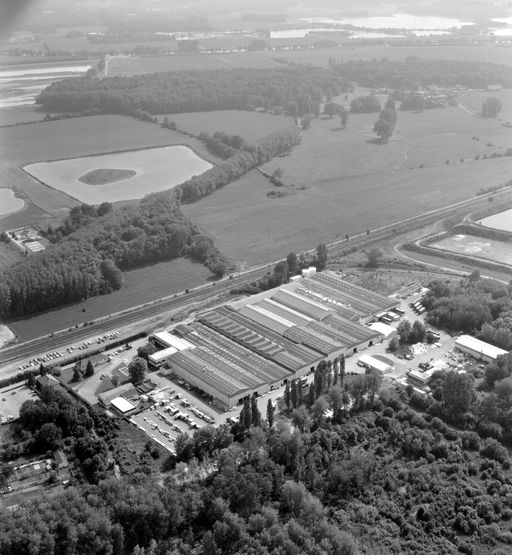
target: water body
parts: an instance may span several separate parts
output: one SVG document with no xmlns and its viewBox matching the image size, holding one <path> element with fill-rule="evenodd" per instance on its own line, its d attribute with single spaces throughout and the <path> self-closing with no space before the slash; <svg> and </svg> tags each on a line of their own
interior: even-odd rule
<svg viewBox="0 0 512 555">
<path fill-rule="evenodd" d="M 171 189 L 195 175 L 200 175 L 213 166 L 196 155 L 188 146 L 170 146 L 169 147 L 157 148 L 56 161 L 31 164 L 24 167 L 25 171 L 45 184 L 61 191 L 85 203 L 96 204 L 141 198 L 150 193 Z M 135 176 L 102 185 L 89 185 L 79 181 L 79 178 L 92 171 L 106 168 L 116 168 L 135 171 Z"/>
<path fill-rule="evenodd" d="M 0 188 L 0 216 L 4 216 L 22 209 L 25 204 L 24 200 L 15 196 L 14 190 L 5 188 Z"/>
<path fill-rule="evenodd" d="M 512 265 L 512 244 L 506 242 L 466 235 L 460 234 L 451 236 L 431 245 L 434 248 L 459 254 L 468 255 L 478 258 L 497 262 L 509 265 Z"/>
<path fill-rule="evenodd" d="M 433 16 L 418 16 L 402 13 L 398 13 L 390 16 L 376 16 L 334 19 L 321 17 L 311 18 L 305 18 L 301 20 L 309 23 L 328 24 L 351 25 L 376 29 L 392 29 L 423 30 L 446 30 L 454 28 L 459 28 L 464 25 L 470 25 L 474 23 L 466 22 L 458 19 Z"/>
<path fill-rule="evenodd" d="M 41 67 L 19 67 L 19 69 L 13 69 L 0 71 L 0 108 L 10 108 L 22 106 L 33 105 L 38 94 L 49 85 L 54 82 L 69 77 L 77 76 L 85 73 L 92 66 L 88 65 L 63 65 L 53 66 L 52 65 Z"/>
<path fill-rule="evenodd" d="M 478 221 L 477 223 L 485 227 L 491 228 L 499 230 L 508 231 L 512 232 L 512 209 L 495 214 Z"/>
<path fill-rule="evenodd" d="M 273 39 L 304 38 L 310 34 L 327 33 L 339 33 L 345 30 L 338 28 L 302 28 L 300 29 L 292 29 L 271 31 L 270 36 Z M 349 38 L 366 38 L 370 39 L 377 38 L 398 38 L 403 35 L 390 34 L 382 32 L 357 31 L 351 33 Z"/>
</svg>

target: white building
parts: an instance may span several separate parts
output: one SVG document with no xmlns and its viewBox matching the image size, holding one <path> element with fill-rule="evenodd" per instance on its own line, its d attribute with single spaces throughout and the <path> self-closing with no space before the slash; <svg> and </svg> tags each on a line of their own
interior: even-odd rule
<svg viewBox="0 0 512 555">
<path fill-rule="evenodd" d="M 502 349 L 468 335 L 461 335 L 455 342 L 455 348 L 480 360 L 487 362 L 491 362 L 495 361 L 497 357 L 509 353 Z"/>
<path fill-rule="evenodd" d="M 392 365 L 385 362 L 370 355 L 364 354 L 358 358 L 358 364 L 367 367 L 367 368 L 377 370 L 383 373 L 390 371 L 393 367 Z"/>
</svg>

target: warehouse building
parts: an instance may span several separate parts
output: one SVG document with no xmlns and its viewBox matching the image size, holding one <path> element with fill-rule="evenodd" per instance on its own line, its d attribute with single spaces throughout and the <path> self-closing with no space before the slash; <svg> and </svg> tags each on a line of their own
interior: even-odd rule
<svg viewBox="0 0 512 555">
<path fill-rule="evenodd" d="M 359 357 L 358 361 L 358 365 L 363 366 L 368 369 L 372 370 L 376 370 L 382 373 L 388 372 L 392 370 L 393 366 L 392 362 L 388 363 L 384 362 L 384 361 L 369 355 L 364 354 Z"/>
<path fill-rule="evenodd" d="M 494 362 L 498 356 L 506 354 L 509 352 L 468 335 L 461 335 L 455 342 L 455 348 L 460 351 L 468 354 L 477 359 L 487 362 Z"/>
</svg>

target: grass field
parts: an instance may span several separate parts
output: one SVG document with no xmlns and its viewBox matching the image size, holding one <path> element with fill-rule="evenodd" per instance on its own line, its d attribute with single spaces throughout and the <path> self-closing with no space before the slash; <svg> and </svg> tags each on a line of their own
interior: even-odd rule
<svg viewBox="0 0 512 555">
<path fill-rule="evenodd" d="M 199 142 L 176 132 L 162 128 L 152 123 L 141 122 L 129 117 L 110 115 L 103 115 L 30 124 L 0 129 L 0 143 L 2 147 L 0 154 L 0 162 L 5 162 L 22 164 L 100 154 L 152 147 L 184 144 L 197 151 L 200 156 L 204 153 L 206 157 L 210 157 Z"/>
<path fill-rule="evenodd" d="M 272 200 L 266 196 L 267 191 L 275 190 L 257 171 L 251 172 L 238 181 L 195 203 L 183 207 L 184 213 L 211 235 L 222 252 L 237 259 L 252 264 L 278 259 L 291 251 L 300 251 L 337 238 L 363 232 L 474 196 L 480 188 L 501 184 L 512 178 L 512 170 L 509 157 L 492 160 L 473 161 L 457 166 L 446 166 L 395 172 L 381 172 L 343 178 L 319 179 L 320 175 L 303 190 L 288 189 L 289 195 Z"/>
<path fill-rule="evenodd" d="M 468 91 L 461 95 L 460 100 L 461 104 L 478 113 L 480 113 L 482 109 L 482 102 L 489 97 L 494 97 L 499 99 L 502 103 L 502 108 L 496 119 L 498 124 L 502 121 L 512 123 L 512 94 L 510 90 L 501 90 L 497 91 Z M 512 130 L 508 129 L 509 136 L 512 132 Z"/>
<path fill-rule="evenodd" d="M 175 121 L 179 129 L 187 132 L 196 135 L 204 131 L 212 134 L 216 131 L 218 131 L 241 136 L 248 143 L 254 143 L 266 136 L 282 129 L 288 127 L 294 123 L 292 118 L 284 116 L 280 116 L 263 113 L 234 110 L 223 110 L 221 111 L 184 113 L 180 114 L 169 114 L 169 118 Z"/>
<path fill-rule="evenodd" d="M 120 290 L 105 296 L 91 298 L 86 301 L 50 311 L 31 317 L 21 319 L 8 323 L 14 332 L 23 340 L 29 340 L 53 332 L 68 328 L 104 316 L 161 298 L 205 283 L 212 275 L 208 269 L 199 263 L 194 263 L 182 258 L 124 272 L 127 285 Z M 84 307 L 87 312 L 81 312 Z"/>
<path fill-rule="evenodd" d="M 416 169 L 422 164 L 426 167 L 442 166 L 449 160 L 450 164 L 461 165 L 479 155 L 501 152 L 512 146 L 512 132 L 493 121 L 479 118 L 458 107 L 447 107 L 418 113 L 398 111 L 398 119 L 393 137 L 386 146 L 375 141 L 373 126 L 377 118 L 376 114 L 351 114 L 346 130 L 341 129 L 337 118 L 315 120 L 304 134 L 300 145 L 295 148 L 288 157 L 274 159 L 263 167 L 271 173 L 277 166 L 284 170 L 283 180 L 287 183 L 293 183 L 297 186 L 308 186 L 312 183 L 322 183 L 337 179 L 345 180 L 352 177 L 390 171 Z M 478 141 L 473 140 L 474 135 L 479 137 Z M 317 171 L 321 167 L 321 176 Z M 488 147 L 488 142 L 494 146 Z"/>
<path fill-rule="evenodd" d="M 192 69 L 224 69 L 245 67 L 252 68 L 277 67 L 282 65 L 279 60 L 306 65 L 327 66 L 330 57 L 340 61 L 381 59 L 385 57 L 391 60 L 403 61 L 406 57 L 414 56 L 427 59 L 441 59 L 498 63 L 512 65 L 512 58 L 510 48 L 490 46 L 447 46 L 397 46 L 389 47 L 366 45 L 349 45 L 340 47 L 320 49 L 320 48 L 297 50 L 272 50 L 257 52 L 245 52 L 225 54 L 207 54 L 136 57 L 121 57 L 112 59 L 109 63 L 108 76 L 122 76 L 156 72 Z M 245 44 L 248 39 L 241 39 L 241 44 Z"/>
</svg>

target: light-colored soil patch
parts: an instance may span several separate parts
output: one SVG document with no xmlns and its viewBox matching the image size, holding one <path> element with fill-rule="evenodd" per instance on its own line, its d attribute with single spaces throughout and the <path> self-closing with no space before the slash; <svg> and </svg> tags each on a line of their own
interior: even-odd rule
<svg viewBox="0 0 512 555">
<path fill-rule="evenodd" d="M 17 384 L 5 387 L 0 390 L 0 420 L 3 418 L 7 419 L 10 415 L 15 419 L 19 417 L 19 411 L 23 403 L 28 400 L 33 400 L 37 399 L 37 395 L 24 384 Z"/>
<path fill-rule="evenodd" d="M 447 251 L 505 264 L 512 266 L 512 245 L 507 242 L 461 234 L 457 234 L 446 238 L 430 245 L 431 247 Z"/>
<path fill-rule="evenodd" d="M 126 200 L 138 199 L 150 193 L 171 189 L 195 175 L 199 175 L 213 166 L 194 153 L 188 146 L 175 146 L 140 150 L 95 156 L 31 164 L 24 167 L 26 172 L 48 186 L 55 188 L 85 203 L 96 204 Z M 95 170 L 101 170 L 109 166 L 117 166 L 135 176 L 127 180 L 112 182 L 99 186 L 84 183 L 80 177 Z"/>
<path fill-rule="evenodd" d="M 136 175 L 136 171 L 132 170 L 116 169 L 102 169 L 93 170 L 82 176 L 77 180 L 87 185 L 102 185 L 119 181 L 128 179 Z"/>
<path fill-rule="evenodd" d="M 485 227 L 506 231 L 512 231 L 512 209 L 504 211 L 485 218 L 477 222 L 479 224 Z"/>
<path fill-rule="evenodd" d="M 14 190 L 5 188 L 0 188 L 0 217 L 9 214 L 16 212 L 20 210 L 24 207 L 25 203 L 23 199 L 17 196 Z"/>
<path fill-rule="evenodd" d="M 0 324 L 0 348 L 1 348 L 10 342 L 11 342 L 16 339 L 14 334 L 9 327 Z"/>
</svg>

